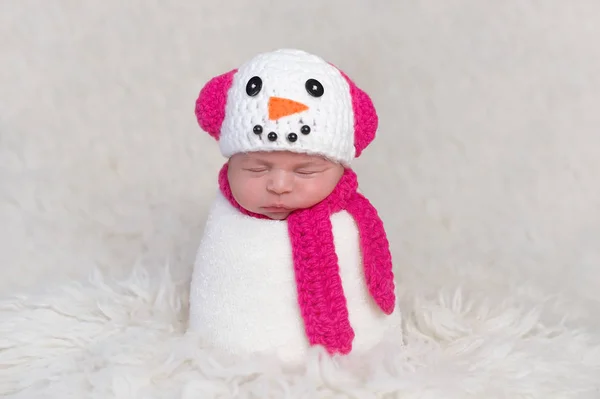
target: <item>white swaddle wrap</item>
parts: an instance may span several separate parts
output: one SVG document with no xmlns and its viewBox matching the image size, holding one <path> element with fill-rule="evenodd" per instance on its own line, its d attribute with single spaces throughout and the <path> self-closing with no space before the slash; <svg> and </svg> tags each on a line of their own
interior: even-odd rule
<svg viewBox="0 0 600 399">
<path fill-rule="evenodd" d="M 273 354 L 288 362 L 302 362 L 309 345 L 298 303 L 291 246 L 286 221 L 260 219 L 242 214 L 219 191 L 210 212 L 199 248 L 191 282 L 189 330 L 200 335 L 206 344 L 236 355 L 243 355 L 255 353 Z M 399 341 L 401 317 L 399 307 L 390 315 L 384 314 L 376 305 L 367 290 L 361 260 L 358 231 L 352 217 L 347 212 L 342 211 L 331 216 L 336 251 L 351 324 L 355 332 L 352 353 L 361 353 L 367 351 L 379 342 L 393 329 L 397 329 Z"/>
</svg>

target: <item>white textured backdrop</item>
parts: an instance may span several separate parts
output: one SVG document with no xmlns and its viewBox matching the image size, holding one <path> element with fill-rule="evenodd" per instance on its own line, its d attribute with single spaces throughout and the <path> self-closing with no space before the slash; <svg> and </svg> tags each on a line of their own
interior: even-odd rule
<svg viewBox="0 0 600 399">
<path fill-rule="evenodd" d="M 198 128 L 193 112 L 195 97 L 207 79 L 235 67 L 258 52 L 294 46 L 318 54 L 341 67 L 372 95 L 382 120 L 378 138 L 355 165 L 363 188 L 386 222 L 402 287 L 433 291 L 445 285 L 502 297 L 519 285 L 534 300 L 563 292 L 573 315 L 578 314 L 594 327 L 593 312 L 600 310 L 600 25 L 600 1 L 379 0 L 276 2 L 265 0 L 242 2 L 109 0 L 101 2 L 10 0 L 0 2 L 0 296 L 52 286 L 73 277 L 84 278 L 94 266 L 117 275 L 129 272 L 137 261 L 156 271 L 169 262 L 177 276 L 188 277 L 208 207 L 216 188 L 216 174 L 223 161 L 214 142 Z"/>
<path fill-rule="evenodd" d="M 197 127 L 193 112 L 195 97 L 205 80 L 238 65 L 256 53 L 280 47 L 297 47 L 316 53 L 341 66 L 371 94 L 382 118 L 379 137 L 357 164 L 362 186 L 385 218 L 397 266 L 405 273 L 466 273 L 483 264 L 490 283 L 531 280 L 550 293 L 565 289 L 584 298 L 596 297 L 600 280 L 600 39 L 600 3 L 593 1 L 374 1 L 234 2 L 184 1 L 173 2 L 117 1 L 90 2 L 17 0 L 0 3 L 1 66 L 0 71 L 0 254 L 0 294 L 69 276 L 84 276 L 94 264 L 111 271 L 129 270 L 138 258 L 157 266 L 169 261 L 177 271 L 188 274 L 209 202 L 215 191 L 216 172 L 223 161 L 214 142 Z"/>
</svg>

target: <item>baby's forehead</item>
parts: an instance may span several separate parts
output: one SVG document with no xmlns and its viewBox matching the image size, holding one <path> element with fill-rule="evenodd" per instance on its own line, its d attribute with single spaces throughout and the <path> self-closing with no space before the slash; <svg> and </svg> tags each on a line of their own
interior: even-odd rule
<svg viewBox="0 0 600 399">
<path fill-rule="evenodd" d="M 272 152 L 252 152 L 239 154 L 243 162 L 251 162 L 275 165 L 304 164 L 302 165 L 319 164 L 330 163 L 332 162 L 319 155 L 301 153 L 297 153 L 285 151 L 274 151 Z"/>
</svg>

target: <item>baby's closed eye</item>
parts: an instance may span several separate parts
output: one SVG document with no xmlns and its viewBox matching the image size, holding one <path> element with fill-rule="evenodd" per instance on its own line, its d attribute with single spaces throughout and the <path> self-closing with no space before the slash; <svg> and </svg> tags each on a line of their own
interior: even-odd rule
<svg viewBox="0 0 600 399">
<path fill-rule="evenodd" d="M 254 173 L 260 173 L 265 172 L 269 169 L 265 167 L 248 167 L 250 168 L 245 168 L 242 170 Z"/>
<path fill-rule="evenodd" d="M 305 176 L 313 176 L 323 172 L 323 170 L 317 169 L 298 169 L 300 170 L 296 170 L 296 172 L 298 175 Z"/>
</svg>

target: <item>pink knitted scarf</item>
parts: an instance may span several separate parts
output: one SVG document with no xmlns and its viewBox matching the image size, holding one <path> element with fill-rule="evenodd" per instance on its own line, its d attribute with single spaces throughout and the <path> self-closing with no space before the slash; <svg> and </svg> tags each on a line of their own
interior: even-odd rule
<svg viewBox="0 0 600 399">
<path fill-rule="evenodd" d="M 310 208 L 295 211 L 288 216 L 287 220 L 292 249 L 297 289 L 298 300 L 307 336 L 311 345 L 322 345 L 331 353 L 347 354 L 351 351 L 354 332 L 350 324 L 346 300 L 339 271 L 338 259 L 335 250 L 331 219 L 332 214 L 345 210 L 353 217 L 358 227 L 364 272 L 369 293 L 382 311 L 388 314 L 393 312 L 395 305 L 394 280 L 391 255 L 383 223 L 376 210 L 365 196 L 357 192 L 358 184 L 356 174 L 350 169 L 346 169 L 340 181 L 332 193 L 321 202 Z M 221 191 L 234 207 L 244 214 L 259 218 L 267 218 L 266 216 L 250 212 L 241 207 L 232 195 L 227 176 L 228 165 L 224 164 L 219 174 L 219 185 Z"/>
</svg>

